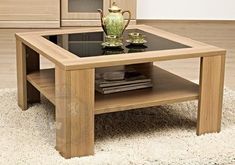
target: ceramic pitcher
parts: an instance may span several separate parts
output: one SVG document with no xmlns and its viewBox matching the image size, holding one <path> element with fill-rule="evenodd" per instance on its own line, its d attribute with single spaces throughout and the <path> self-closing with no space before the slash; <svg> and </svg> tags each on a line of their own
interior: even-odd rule
<svg viewBox="0 0 235 165">
<path fill-rule="evenodd" d="M 129 11 L 122 11 L 122 9 L 117 6 L 115 2 L 114 2 L 111 7 L 110 9 L 109 7 L 109 12 L 106 17 L 103 15 L 103 11 L 100 9 L 98 9 L 99 12 L 101 16 L 101 24 L 103 29 L 107 36 L 108 35 L 114 35 L 120 37 L 121 37 L 123 33 L 129 24 L 131 19 L 131 12 Z M 123 15 L 128 12 L 129 18 L 127 22 L 126 24 Z"/>
</svg>

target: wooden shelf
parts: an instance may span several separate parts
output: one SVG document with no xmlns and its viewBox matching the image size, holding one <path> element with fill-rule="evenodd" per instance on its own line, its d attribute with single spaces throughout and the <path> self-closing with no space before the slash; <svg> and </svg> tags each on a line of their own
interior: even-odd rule
<svg viewBox="0 0 235 165">
<path fill-rule="evenodd" d="M 138 108 L 142 108 L 152 106 L 154 106 L 171 103 L 186 101 L 198 99 L 199 93 L 199 86 L 194 83 L 162 69 L 155 66 L 153 69 L 153 79 L 154 87 L 150 89 L 137 90 L 113 94 L 105 95 L 100 94 L 96 92 L 95 99 L 95 114 L 100 114 L 112 112 L 128 110 Z M 27 75 L 27 80 L 34 86 L 47 98 L 55 105 L 55 78 L 54 69 L 43 70 Z"/>
<path fill-rule="evenodd" d="M 28 75 L 27 76 L 27 80 L 37 89 L 49 100 L 55 105 L 55 70 L 53 69 L 43 69 L 45 70 L 40 70 L 40 72 L 35 72 Z"/>
<path fill-rule="evenodd" d="M 112 94 L 108 95 L 96 94 L 96 100 L 95 104 L 96 114 L 100 114 L 108 112 L 112 112 L 125 110 L 137 108 L 142 108 L 151 106 L 155 106 L 164 104 L 171 103 L 186 101 L 198 99 L 199 93 L 199 89 L 198 85 L 162 69 L 155 66 L 153 69 L 153 80 L 154 86 L 152 89 L 148 89 L 138 90 L 120 93 Z"/>
</svg>

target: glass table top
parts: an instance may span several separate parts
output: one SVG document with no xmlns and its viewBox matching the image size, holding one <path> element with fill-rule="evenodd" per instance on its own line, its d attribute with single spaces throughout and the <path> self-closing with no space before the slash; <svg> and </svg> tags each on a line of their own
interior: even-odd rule
<svg viewBox="0 0 235 165">
<path fill-rule="evenodd" d="M 82 58 L 87 57 L 106 55 L 122 54 L 142 52 L 152 51 L 165 50 L 173 49 L 190 48 L 190 46 L 184 45 L 180 43 L 166 39 L 156 35 L 137 29 L 128 29 L 130 30 L 126 30 L 123 36 L 123 46 L 118 48 L 105 48 L 101 45 L 104 41 L 105 36 L 104 32 L 90 32 L 86 33 L 66 34 L 59 35 L 43 36 L 47 39 L 63 48 L 76 55 Z M 132 45 L 126 42 L 128 38 L 128 34 L 132 32 L 137 32 L 142 34 L 146 36 L 146 41 L 148 42 L 143 45 Z"/>
</svg>

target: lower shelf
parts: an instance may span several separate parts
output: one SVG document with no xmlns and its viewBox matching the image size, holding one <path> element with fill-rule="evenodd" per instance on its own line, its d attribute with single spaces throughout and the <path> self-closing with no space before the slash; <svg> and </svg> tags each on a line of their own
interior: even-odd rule
<svg viewBox="0 0 235 165">
<path fill-rule="evenodd" d="M 45 70 L 40 70 L 40 72 L 35 72 L 28 75 L 27 76 L 27 81 L 31 83 L 34 87 L 40 91 L 41 93 L 42 94 L 55 105 L 55 70 L 53 69 L 43 69 Z"/>
<path fill-rule="evenodd" d="M 99 93 L 96 93 L 95 98 L 95 114 L 99 114 L 120 111 L 128 110 L 137 108 L 141 108 L 166 104 L 185 101 L 193 100 L 198 99 L 199 93 L 199 86 L 192 82 L 178 76 L 160 68 L 155 66 L 153 69 L 153 81 L 154 87 L 149 89 L 145 89 L 125 92 L 106 95 L 103 95 Z M 54 69 L 43 70 L 27 75 L 27 80 L 34 86 L 47 98 L 55 105 L 55 76 Z"/>
</svg>

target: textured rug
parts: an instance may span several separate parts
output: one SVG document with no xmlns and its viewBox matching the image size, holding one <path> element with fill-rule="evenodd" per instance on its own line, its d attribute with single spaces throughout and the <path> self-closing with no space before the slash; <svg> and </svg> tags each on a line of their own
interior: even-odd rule
<svg viewBox="0 0 235 165">
<path fill-rule="evenodd" d="M 127 164 L 184 164 L 196 164 L 200 165 L 207 164 L 235 164 L 235 92 L 230 90 L 225 90 L 222 126 L 222 132 L 218 134 L 211 134 L 200 136 L 195 135 L 196 125 L 197 102 L 195 101 L 137 110 L 96 116 L 95 121 L 95 156 L 76 158 L 66 160 L 60 156 L 58 152 L 54 149 L 55 143 L 55 111 L 53 106 L 43 98 L 42 104 L 37 104 L 30 107 L 28 111 L 23 112 L 18 108 L 16 98 L 16 89 L 4 89 L 0 91 L 0 164 L 9 165 L 31 164 L 35 165 L 40 164 L 81 164 L 90 165 L 94 164 L 103 165 L 110 164 L 114 165 Z"/>
</svg>

